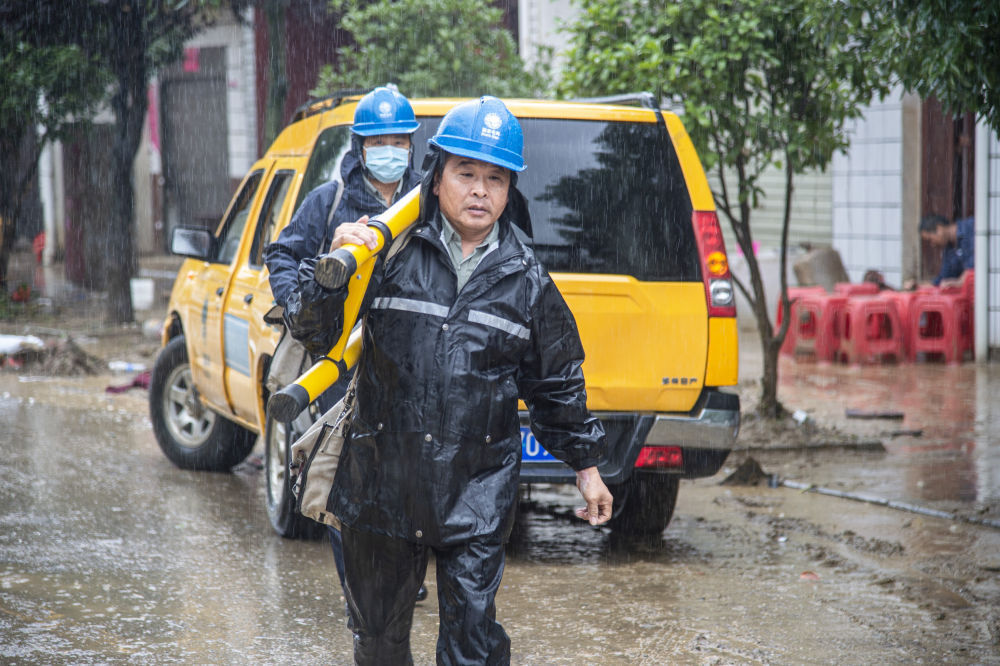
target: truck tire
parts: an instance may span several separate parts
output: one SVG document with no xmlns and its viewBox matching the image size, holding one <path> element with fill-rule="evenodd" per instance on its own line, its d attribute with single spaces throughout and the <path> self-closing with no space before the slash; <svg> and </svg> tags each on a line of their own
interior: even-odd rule
<svg viewBox="0 0 1000 666">
<path fill-rule="evenodd" d="M 637 472 L 627 482 L 609 488 L 614 498 L 615 507 L 609 524 L 612 530 L 626 536 L 639 537 L 657 535 L 664 531 L 672 518 L 679 490 L 679 477 L 670 475 L 656 474 L 645 474 Z"/>
<path fill-rule="evenodd" d="M 181 469 L 211 471 L 226 471 L 243 461 L 253 449 L 255 438 L 253 433 L 215 413 L 204 405 L 193 382 L 186 348 L 185 337 L 181 335 L 173 338 L 158 354 L 151 373 L 149 394 L 150 412 L 154 434 L 161 449 L 168 459 Z"/>
<path fill-rule="evenodd" d="M 290 423 L 279 422 L 269 415 L 266 419 L 264 460 L 266 484 L 266 506 L 269 519 L 274 530 L 282 537 L 289 538 L 315 539 L 323 534 L 323 526 L 310 518 L 303 516 L 297 511 L 295 498 L 292 491 L 292 475 L 289 468 L 291 447 L 298 437 L 306 431 L 313 421 L 309 410 L 304 410 L 296 420 Z"/>
</svg>

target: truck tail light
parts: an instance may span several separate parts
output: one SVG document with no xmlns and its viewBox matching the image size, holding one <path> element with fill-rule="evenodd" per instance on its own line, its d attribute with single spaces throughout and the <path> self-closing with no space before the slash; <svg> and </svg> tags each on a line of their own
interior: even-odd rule
<svg viewBox="0 0 1000 666">
<path fill-rule="evenodd" d="M 643 446 L 635 463 L 635 468 L 683 468 L 683 457 L 680 447 L 672 446 Z"/>
<path fill-rule="evenodd" d="M 702 271 L 708 306 L 709 317 L 736 317 L 734 285 L 728 262 L 724 241 L 716 212 L 712 211 L 694 211 L 693 220 L 702 266 Z"/>
</svg>

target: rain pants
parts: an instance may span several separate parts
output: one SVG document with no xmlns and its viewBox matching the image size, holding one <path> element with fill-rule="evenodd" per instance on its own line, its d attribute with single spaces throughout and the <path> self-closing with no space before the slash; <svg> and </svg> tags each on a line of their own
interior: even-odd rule
<svg viewBox="0 0 1000 666">
<path fill-rule="evenodd" d="M 479 538 L 449 548 L 434 548 L 404 540 L 387 537 L 344 525 L 342 529 L 345 557 L 346 588 L 350 615 L 349 625 L 355 635 L 355 664 L 386 666 L 412 663 L 409 644 L 415 596 L 426 572 L 429 554 L 433 550 L 436 562 L 440 623 L 437 645 L 437 663 L 449 665 L 480 665 L 508 664 L 510 660 L 510 640 L 501 625 L 496 621 L 495 596 L 501 580 L 504 566 L 504 547 L 502 542 Z"/>
</svg>

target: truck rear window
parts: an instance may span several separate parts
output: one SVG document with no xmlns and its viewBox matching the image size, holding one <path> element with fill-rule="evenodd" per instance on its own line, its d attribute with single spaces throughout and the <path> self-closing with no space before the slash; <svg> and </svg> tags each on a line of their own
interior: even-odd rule
<svg viewBox="0 0 1000 666">
<path fill-rule="evenodd" d="M 521 118 L 528 169 L 518 175 L 518 188 L 529 199 L 534 251 L 549 271 L 630 275 L 643 281 L 697 281 L 701 279 L 692 222 L 692 205 L 674 148 L 662 123 L 647 123 Z M 308 166 L 296 206 L 308 191 L 329 179 L 338 156 L 349 147 L 349 127 L 331 127 L 321 134 Z M 422 127 L 413 135 L 414 165 L 421 165 L 429 137 L 436 131 L 440 117 L 420 117 Z"/>
<path fill-rule="evenodd" d="M 674 148 L 662 123 L 645 123 L 522 118 L 527 169 L 518 175 L 518 187 L 527 198 L 532 218 L 533 245 L 537 256 L 550 272 L 624 274 L 646 281 L 700 281 L 697 249 L 692 226 L 692 205 Z M 415 164 L 421 164 L 427 138 L 435 132 L 439 118 L 421 118 L 422 127 L 413 138 L 417 152 Z"/>
</svg>

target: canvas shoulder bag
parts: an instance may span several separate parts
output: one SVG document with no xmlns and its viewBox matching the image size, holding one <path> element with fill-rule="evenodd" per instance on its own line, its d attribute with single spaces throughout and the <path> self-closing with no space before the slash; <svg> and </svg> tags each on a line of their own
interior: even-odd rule
<svg viewBox="0 0 1000 666">
<path fill-rule="evenodd" d="M 297 510 L 304 516 L 339 529 L 340 522 L 327 508 L 328 497 L 332 488 L 347 429 L 351 420 L 357 373 L 345 396 L 326 412 L 292 445 L 290 469 L 296 476 L 292 491 L 296 499 Z"/>
</svg>

